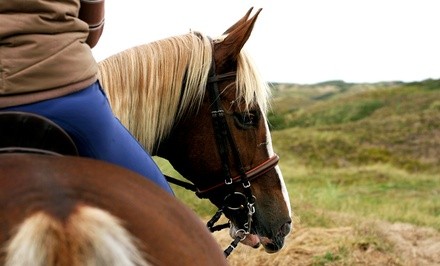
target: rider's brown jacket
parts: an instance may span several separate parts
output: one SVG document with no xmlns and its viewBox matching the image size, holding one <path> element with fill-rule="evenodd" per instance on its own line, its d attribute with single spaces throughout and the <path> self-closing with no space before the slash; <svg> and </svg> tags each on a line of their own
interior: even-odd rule
<svg viewBox="0 0 440 266">
<path fill-rule="evenodd" d="M 5 107 L 30 103 L 62 96 L 82 89 L 87 87 L 97 80 L 98 66 L 92 54 L 90 46 L 86 43 L 89 33 L 89 25 L 79 18 L 80 7 L 80 0 L 66 0 L 62 1 L 44 0 L 1 0 L 0 5 L 0 108 Z M 82 0 L 81 2 L 103 2 L 103 0 Z M 100 25 L 90 25 L 95 28 Z M 104 22 L 103 17 L 99 21 Z M 96 38 L 92 45 L 96 44 Z"/>
</svg>

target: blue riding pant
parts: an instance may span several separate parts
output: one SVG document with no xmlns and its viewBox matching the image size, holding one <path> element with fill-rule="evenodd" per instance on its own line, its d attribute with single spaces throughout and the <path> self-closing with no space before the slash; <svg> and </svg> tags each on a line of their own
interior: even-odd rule
<svg viewBox="0 0 440 266">
<path fill-rule="evenodd" d="M 85 89 L 68 95 L 35 103 L 1 109 L 0 111 L 19 111 L 33 113 L 46 117 L 61 126 L 71 137 L 77 146 L 80 156 L 93 158 L 109 162 L 129 169 L 140 174 L 153 181 L 168 192 L 172 194 L 174 193 L 158 167 L 146 150 L 140 144 L 128 131 L 113 114 L 108 101 L 99 83 L 98 81 Z"/>
</svg>

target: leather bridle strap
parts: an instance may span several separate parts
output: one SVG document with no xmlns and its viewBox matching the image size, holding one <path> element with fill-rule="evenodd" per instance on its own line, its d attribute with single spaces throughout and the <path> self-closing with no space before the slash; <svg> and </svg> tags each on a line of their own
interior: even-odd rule
<svg viewBox="0 0 440 266">
<path fill-rule="evenodd" d="M 229 196 L 235 194 L 242 195 L 245 199 L 245 205 L 241 211 L 246 211 L 247 221 L 240 225 L 237 225 L 239 229 L 235 232 L 234 241 L 224 250 L 224 254 L 227 258 L 241 240 L 242 241 L 251 231 L 251 226 L 255 209 L 254 205 L 256 199 L 251 190 L 248 175 L 245 170 L 238 147 L 230 131 L 220 99 L 220 93 L 218 83 L 225 79 L 235 76 L 231 73 L 227 73 L 223 75 L 217 75 L 214 56 L 213 56 L 207 85 L 208 93 L 211 99 L 211 111 L 215 136 L 218 150 L 222 163 L 222 167 L 224 178 L 224 185 L 229 186 L 228 190 L 232 191 L 231 185 L 234 181 L 231 175 L 229 167 L 229 162 L 228 158 L 231 152 L 235 160 L 235 164 L 238 169 L 239 175 L 236 179 L 243 185 L 243 193 L 237 192 L 233 192 L 225 197 L 223 205 L 207 224 L 209 231 L 218 230 L 213 226 L 218 220 L 222 212 L 227 209 L 231 209 L 226 201 Z M 200 197 L 202 193 L 195 193 Z M 218 228 L 225 228 L 221 224 Z"/>
<path fill-rule="evenodd" d="M 208 83 L 216 83 L 225 80 L 235 78 L 237 74 L 235 73 L 237 72 L 230 72 L 226 73 L 217 75 L 210 76 L 208 79 Z"/>
<path fill-rule="evenodd" d="M 214 132 L 216 139 L 217 145 L 222 163 L 223 175 L 224 175 L 226 184 L 232 184 L 232 180 L 228 164 L 228 147 L 230 147 L 236 162 L 243 185 L 247 188 L 250 186 L 246 176 L 245 171 L 238 148 L 231 133 L 225 117 L 225 113 L 222 108 L 218 83 L 222 81 L 236 76 L 236 72 L 230 72 L 223 74 L 217 75 L 216 70 L 215 58 L 213 52 L 211 65 L 207 85 L 208 90 L 211 100 L 212 111 L 211 112 L 213 120 Z M 249 189 L 245 189 L 246 194 L 250 199 L 252 195 Z M 230 145 L 228 146 L 228 141 Z"/>
<path fill-rule="evenodd" d="M 277 165 L 279 160 L 279 156 L 276 154 L 271 157 L 265 161 L 253 168 L 245 172 L 248 181 L 252 181 L 254 179 L 263 175 L 272 169 Z M 201 198 L 206 198 L 206 196 L 205 195 L 214 190 L 226 185 L 225 181 L 217 184 L 207 188 L 203 189 L 196 188 L 196 194 Z M 232 182 L 235 183 L 240 181 L 241 176 L 239 175 L 233 178 L 232 177 Z"/>
<path fill-rule="evenodd" d="M 221 106 L 220 99 L 220 94 L 218 88 L 218 82 L 221 80 L 215 76 L 215 67 L 211 67 L 210 76 L 209 80 L 216 80 L 214 81 L 208 82 L 208 86 L 209 94 L 211 98 L 212 111 L 211 112 L 214 130 L 214 133 L 220 158 L 222 165 L 222 169 L 226 184 L 231 184 L 232 180 L 228 163 L 228 147 L 227 143 L 231 138 L 230 136 L 231 134 L 225 118 L 225 113 Z M 233 147 L 234 152 L 236 147 Z M 214 63 L 211 65 L 214 66 Z"/>
<path fill-rule="evenodd" d="M 197 187 L 192 183 L 180 180 L 167 175 L 165 175 L 167 181 L 174 184 L 194 192 L 200 198 L 207 198 L 207 195 L 212 191 L 226 185 L 225 182 L 221 182 L 207 188 L 201 189 Z M 251 181 L 254 179 L 263 175 L 269 171 L 277 165 L 280 157 L 276 154 L 271 157 L 265 161 L 253 168 L 247 171 L 246 174 L 249 181 Z M 240 175 L 232 178 L 232 182 L 235 183 L 240 181 Z"/>
</svg>

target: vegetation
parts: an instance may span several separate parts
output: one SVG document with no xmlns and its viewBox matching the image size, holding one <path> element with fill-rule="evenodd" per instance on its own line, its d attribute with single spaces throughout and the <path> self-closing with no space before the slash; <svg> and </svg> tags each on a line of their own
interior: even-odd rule
<svg viewBox="0 0 440 266">
<path fill-rule="evenodd" d="M 318 86 L 292 86 L 300 97 L 309 96 L 304 105 L 297 104 L 296 108 L 287 108 L 286 98 L 282 94 L 295 95 L 287 88 L 275 89 L 272 118 L 276 117 L 272 132 L 275 147 L 282 159 L 282 169 L 292 197 L 292 203 L 302 221 L 311 225 L 324 225 L 329 222 L 317 217 L 315 211 L 321 209 L 330 210 L 383 219 L 393 222 L 406 222 L 418 225 L 430 226 L 440 230 L 440 108 L 440 81 L 428 80 L 423 82 L 406 84 L 400 83 L 391 83 L 343 86 L 339 85 L 323 89 Z M 327 97 L 321 97 L 325 90 Z M 331 96 L 327 95 L 329 91 L 333 92 Z"/>
</svg>

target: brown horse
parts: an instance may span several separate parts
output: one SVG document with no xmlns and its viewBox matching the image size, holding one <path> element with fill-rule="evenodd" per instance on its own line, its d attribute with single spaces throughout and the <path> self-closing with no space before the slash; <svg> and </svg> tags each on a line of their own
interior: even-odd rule
<svg viewBox="0 0 440 266">
<path fill-rule="evenodd" d="M 180 174 L 195 185 L 196 195 L 208 199 L 219 208 L 219 213 L 224 213 L 231 221 L 231 237 L 255 248 L 261 243 L 267 252 L 275 252 L 282 248 L 285 236 L 289 233 L 291 226 L 290 200 L 278 165 L 278 157 L 273 150 L 266 117 L 269 92 L 267 83 L 262 80 L 251 60 L 242 49 L 250 36 L 260 10 L 251 18 L 251 8 L 245 16 L 232 26 L 220 37 L 212 39 L 202 33 L 194 32 L 131 48 L 100 62 L 101 79 L 115 114 L 151 153 L 166 158 Z"/>
<path fill-rule="evenodd" d="M 117 166 L 96 160 L 77 157 L 14 152 L 0 154 L 0 265 L 67 265 L 71 266 L 98 265 L 227 265 L 226 260 L 218 245 L 206 227 L 192 211 L 153 183 L 135 173 Z"/>
</svg>

